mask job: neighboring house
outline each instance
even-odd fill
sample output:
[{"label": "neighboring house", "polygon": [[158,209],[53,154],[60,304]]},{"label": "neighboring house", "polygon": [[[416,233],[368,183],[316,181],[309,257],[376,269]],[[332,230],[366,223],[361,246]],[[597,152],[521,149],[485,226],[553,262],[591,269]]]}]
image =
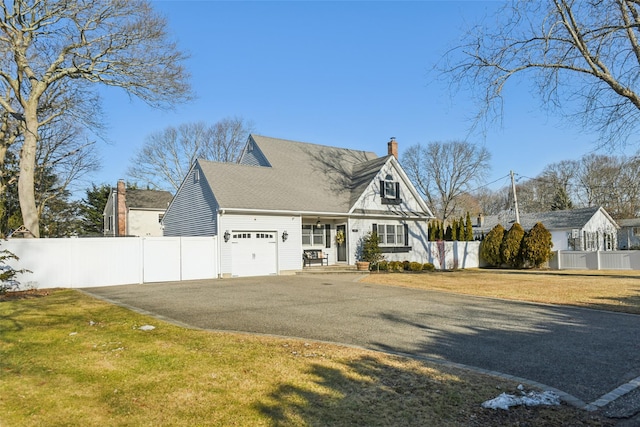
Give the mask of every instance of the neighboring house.
[{"label": "neighboring house", "polygon": [[620,227],[618,234],[618,240],[619,248],[625,250],[636,249],[634,250],[640,249],[640,218],[636,218],[632,219],[623,219],[617,221]]},{"label": "neighboring house", "polygon": [[127,189],[124,181],[118,180],[117,189],[113,189],[107,201],[103,214],[104,219],[103,232],[105,236],[117,237],[122,236],[135,236],[142,237],[163,235],[161,220],[172,198],[172,194],[166,191],[150,190]]},{"label": "neighboring house", "polygon": [[221,163],[198,160],[193,164],[167,211],[163,221],[165,236],[219,236],[219,269],[221,277],[264,275],[289,273],[303,269],[303,252],[321,256],[327,264],[356,264],[361,238],[374,229],[380,235],[382,252],[387,259],[427,262],[428,258],[427,222],[433,216],[397,161],[397,144],[394,138],[388,144],[388,156],[378,158],[374,153],[251,135],[248,140],[237,163]]},{"label": "neighboring house", "polygon": [[[526,232],[539,222],[552,234],[553,250],[608,251],[617,249],[617,232],[620,227],[602,207],[589,207],[579,209],[520,214],[520,224]],[[515,213],[511,211],[506,211],[499,215],[479,217],[477,223],[473,228],[475,237],[480,237],[485,235],[499,223],[508,231],[515,222]]]}]

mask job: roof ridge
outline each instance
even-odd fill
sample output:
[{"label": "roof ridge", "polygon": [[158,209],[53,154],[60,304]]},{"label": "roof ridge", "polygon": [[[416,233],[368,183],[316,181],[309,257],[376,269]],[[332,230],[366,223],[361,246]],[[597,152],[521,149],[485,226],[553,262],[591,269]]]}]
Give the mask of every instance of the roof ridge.
[{"label": "roof ridge", "polygon": [[345,151],[373,154],[378,158],[377,154],[372,151],[341,147],[324,144],[315,143],[313,142],[299,141],[283,138],[279,138],[256,134],[251,134],[251,136],[256,137],[269,139],[277,141],[282,141],[295,144],[301,144],[314,146],[322,148],[327,148]]}]

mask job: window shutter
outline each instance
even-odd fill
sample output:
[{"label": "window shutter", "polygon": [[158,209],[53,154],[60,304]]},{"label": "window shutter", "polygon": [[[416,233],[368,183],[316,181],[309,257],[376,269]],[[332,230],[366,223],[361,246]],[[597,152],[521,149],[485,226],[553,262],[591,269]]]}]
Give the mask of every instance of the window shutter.
[{"label": "window shutter", "polygon": [[385,198],[385,182],[384,180],[380,180],[380,196],[383,198]]},{"label": "window shutter", "polygon": [[409,246],[408,235],[409,237],[408,228],[408,224],[404,224],[404,246]]},{"label": "window shutter", "polygon": [[325,238],[326,242],[325,247],[327,248],[331,248],[331,228],[330,224],[326,224],[325,227]]},{"label": "window shutter", "polygon": [[376,235],[378,231],[377,227],[377,224],[372,224],[372,229],[373,233],[376,233]]},{"label": "window shutter", "polygon": [[401,183],[397,182],[395,184],[396,195],[396,199],[400,199],[400,184]]}]

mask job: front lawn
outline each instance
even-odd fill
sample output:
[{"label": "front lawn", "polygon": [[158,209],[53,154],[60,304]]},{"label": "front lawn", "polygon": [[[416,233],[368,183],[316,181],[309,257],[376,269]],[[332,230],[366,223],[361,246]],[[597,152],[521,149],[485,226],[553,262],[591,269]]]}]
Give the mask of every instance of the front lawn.
[{"label": "front lawn", "polygon": [[390,273],[372,274],[363,280],[371,283],[411,287],[479,296],[500,298],[541,303],[583,307],[636,314],[640,314],[640,271],[563,271],[472,269],[464,270],[414,274],[408,273]]}]

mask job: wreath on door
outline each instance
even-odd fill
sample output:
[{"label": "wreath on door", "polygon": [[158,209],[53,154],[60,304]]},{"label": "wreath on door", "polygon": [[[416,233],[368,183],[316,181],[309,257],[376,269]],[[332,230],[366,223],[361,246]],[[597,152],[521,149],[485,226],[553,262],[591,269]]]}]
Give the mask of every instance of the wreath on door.
[{"label": "wreath on door", "polygon": [[345,236],[344,232],[340,230],[341,231],[337,231],[336,236],[336,242],[338,245],[342,245],[345,241]]}]

